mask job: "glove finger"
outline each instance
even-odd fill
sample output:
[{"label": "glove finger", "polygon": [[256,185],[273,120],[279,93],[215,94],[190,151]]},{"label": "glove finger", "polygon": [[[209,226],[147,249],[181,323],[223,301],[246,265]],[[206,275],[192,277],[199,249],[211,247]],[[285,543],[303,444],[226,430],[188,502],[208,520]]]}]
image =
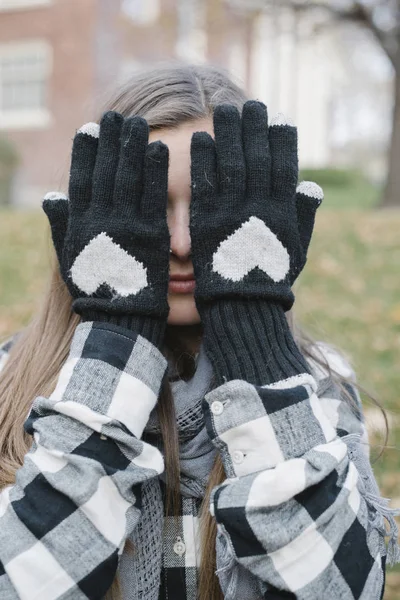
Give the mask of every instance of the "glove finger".
[{"label": "glove finger", "polygon": [[96,159],[98,145],[99,131],[99,125],[95,123],[87,123],[80,128],[75,135],[73,143],[71,165],[69,183],[69,195],[71,202],[71,211],[80,214],[88,209],[90,205],[92,194],[93,175]]},{"label": "glove finger", "polygon": [[233,105],[224,104],[216,107],[214,113],[214,125],[215,141],[217,157],[217,168],[219,189],[222,195],[229,197],[231,209],[232,208],[242,202],[245,190],[246,180],[246,174],[245,163],[242,140],[241,123],[239,112]]},{"label": "glove finger", "polygon": [[103,115],[100,124],[100,129],[98,149],[93,179],[92,207],[96,212],[103,213],[103,211],[108,211],[112,208],[116,174],[118,166],[119,158],[121,130],[123,125],[124,119],[121,114],[111,111],[109,111]]},{"label": "glove finger", "polygon": [[298,151],[297,128],[283,115],[279,113],[271,122],[269,129],[269,141],[271,156],[271,197],[279,202],[286,200],[294,201],[296,187],[298,180]]},{"label": "glove finger", "polygon": [[43,198],[42,207],[49,221],[51,230],[52,238],[59,262],[61,264],[62,253],[68,224],[69,212],[69,202],[67,197],[61,192],[50,192]]},{"label": "glove finger", "polygon": [[114,204],[115,209],[119,212],[124,212],[124,214],[133,216],[139,209],[143,183],[143,170],[146,151],[148,145],[149,129],[147,122],[141,117],[134,116],[125,120],[122,130],[119,162],[115,181]]},{"label": "glove finger", "polygon": [[216,209],[217,205],[216,198],[218,185],[217,180],[217,160],[215,144],[213,139],[207,132],[197,132],[193,134],[191,142],[191,204],[190,208],[191,218],[197,215],[205,215]]},{"label": "glove finger", "polygon": [[299,234],[304,256],[306,257],[311,238],[313,231],[316,211],[322,202],[324,196],[322,188],[316,183],[307,181],[303,181],[298,186],[296,192],[296,206]]},{"label": "glove finger", "polygon": [[243,144],[246,163],[246,191],[250,199],[259,199],[267,197],[270,189],[271,156],[269,147],[268,132],[268,118],[266,106],[263,103],[255,101],[249,101],[244,104],[242,115],[242,128]]},{"label": "glove finger", "polygon": [[155,141],[147,146],[144,162],[144,172],[143,191],[140,208],[140,213],[143,219],[153,224],[163,222],[167,223],[166,216],[168,197],[168,174],[169,150],[167,146],[160,141]]}]

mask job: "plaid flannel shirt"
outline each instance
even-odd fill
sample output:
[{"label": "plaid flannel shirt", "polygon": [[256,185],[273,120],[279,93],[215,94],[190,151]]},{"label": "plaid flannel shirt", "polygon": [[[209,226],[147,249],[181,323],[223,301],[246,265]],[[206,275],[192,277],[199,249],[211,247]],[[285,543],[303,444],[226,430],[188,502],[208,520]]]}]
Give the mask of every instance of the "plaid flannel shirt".
[{"label": "plaid flannel shirt", "polygon": [[[48,397],[36,397],[23,427],[34,439],[13,484],[0,492],[0,600],[102,599],[110,587],[122,558],[126,560],[124,544],[140,520],[142,483],[162,473],[165,464],[159,450],[140,439],[151,411],[155,406],[167,365],[165,358],[150,342],[132,332],[104,323],[80,323],[74,335],[68,359],[61,370],[55,391]],[[260,598],[379,600],[383,593],[386,549],[382,529],[373,524],[374,510],[365,499],[361,478],[345,444],[348,434],[356,435],[361,449],[368,444],[359,400],[352,387],[348,386],[359,406],[356,411],[339,395],[337,387],[320,368],[313,367],[314,377],[306,375],[261,388],[240,380],[231,381],[209,392],[202,401],[207,431],[221,454],[227,479],[213,490],[209,509],[217,522],[217,541],[228,563],[238,565],[242,573],[251,572],[260,583]],[[164,534],[160,598],[195,600],[200,562],[198,528],[198,500],[183,497],[177,532],[173,517],[168,518]],[[225,598],[230,598],[226,570],[217,571]],[[327,357],[342,374],[349,375],[348,367],[328,352]],[[0,353],[0,367],[7,361],[8,342]]]}]

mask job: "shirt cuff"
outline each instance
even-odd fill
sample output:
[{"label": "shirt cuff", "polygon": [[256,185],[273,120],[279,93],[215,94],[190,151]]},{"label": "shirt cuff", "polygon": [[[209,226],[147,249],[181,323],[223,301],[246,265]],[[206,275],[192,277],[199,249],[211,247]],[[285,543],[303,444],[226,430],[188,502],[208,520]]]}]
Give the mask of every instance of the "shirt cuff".
[{"label": "shirt cuff", "polygon": [[167,365],[167,360],[153,344],[141,336],[117,325],[93,322],[84,322],[77,326],[72,341],[69,356],[60,373],[57,385],[49,400],[57,412],[63,413],[85,424],[94,430],[100,432],[103,426],[114,420],[120,421],[133,435],[140,439],[151,412],[156,404]]},{"label": "shirt cuff", "polygon": [[302,456],[313,447],[325,444],[335,439],[336,431],[323,411],[316,393],[318,384],[310,374],[303,374],[269,385],[257,386],[242,380],[229,381],[208,393],[203,400],[204,417],[209,437],[216,448],[220,451],[227,478],[234,478],[267,469],[273,468],[284,461]]}]

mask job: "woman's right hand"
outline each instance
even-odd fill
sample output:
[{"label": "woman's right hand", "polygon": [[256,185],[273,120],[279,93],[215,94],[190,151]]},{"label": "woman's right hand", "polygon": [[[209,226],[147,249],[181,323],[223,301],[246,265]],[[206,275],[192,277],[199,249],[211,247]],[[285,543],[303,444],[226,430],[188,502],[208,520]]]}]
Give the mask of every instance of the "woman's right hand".
[{"label": "woman's right hand", "polygon": [[130,328],[159,346],[162,341],[169,311],[168,300],[170,234],[167,226],[168,148],[160,142],[148,143],[149,128],[145,120],[140,117],[124,118],[116,112],[106,112],[99,125],[90,123],[82,127],[74,137],[69,186],[69,199],[57,192],[47,194],[43,202],[43,208],[49,219],[62,276],[73,298],[73,309],[85,321],[107,321]]}]

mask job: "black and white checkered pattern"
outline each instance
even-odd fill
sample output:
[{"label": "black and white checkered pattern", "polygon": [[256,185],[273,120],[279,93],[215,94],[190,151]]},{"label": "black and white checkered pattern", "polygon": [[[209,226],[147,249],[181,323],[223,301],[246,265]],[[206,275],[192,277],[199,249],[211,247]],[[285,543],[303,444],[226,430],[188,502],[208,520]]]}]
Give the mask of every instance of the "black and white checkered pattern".
[{"label": "black and white checkered pattern", "polygon": [[[193,599],[197,598],[198,570],[200,563],[199,528],[199,509],[202,500],[181,496],[181,514],[176,518],[172,516],[165,516],[163,543],[162,566],[161,573],[160,600],[175,599]],[[166,494],[165,485],[161,480],[161,487],[164,499]]]},{"label": "black and white checkered pattern", "polygon": [[[380,537],[376,527],[372,527],[368,506],[358,490],[359,473],[348,455],[345,440],[340,437],[323,409],[315,379],[307,374],[268,386],[258,387],[239,381],[232,381],[206,397],[204,403],[208,433],[223,455],[225,468],[230,479],[213,489],[210,508],[218,523],[218,535],[225,537],[232,557],[261,580],[289,594],[275,597],[291,597],[306,600],[319,598],[351,600],[358,599],[379,599],[382,593],[383,571]],[[341,409],[340,400],[336,400],[336,410]]]},{"label": "black and white checkered pattern", "polygon": [[[161,473],[164,467],[161,452],[140,439],[148,416],[154,406],[166,368],[166,360],[151,343],[114,325],[86,323],[77,326],[69,357],[60,374],[57,388],[49,398],[38,397],[24,426],[34,439],[33,445],[17,475],[16,483],[0,493],[0,599],[11,600],[102,599],[116,574],[125,539],[139,522],[141,505],[141,483]],[[360,475],[347,453],[346,435],[357,434],[361,451],[368,446],[361,408],[355,412],[323,371],[313,367],[313,377],[306,375],[259,388],[244,381],[231,381],[206,394],[203,403],[205,421],[211,439],[221,453],[228,480],[214,489],[209,507],[218,522],[218,536],[228,550],[227,562],[237,563],[265,583],[268,590],[262,598],[380,600],[383,590],[385,548],[381,531],[370,524],[376,516],[360,492],[358,482]],[[199,499],[183,498],[179,518],[165,517],[160,592],[160,599],[196,600],[199,561]],[[334,355],[336,369],[348,376],[347,366]],[[0,364],[5,365],[10,344],[0,349]],[[220,577],[223,592],[229,579]],[[160,479],[164,499],[166,489]]]},{"label": "black and white checkered pattern", "polygon": [[0,495],[0,598],[10,600],[15,598],[55,600],[61,598],[102,598],[112,583],[126,539],[140,518],[141,498],[141,483],[163,472],[164,466],[163,457],[157,449],[139,440],[145,425],[158,397],[160,384],[168,362],[155,347],[145,339],[117,326],[85,323],[79,325],[74,336],[69,357],[61,371],[56,388],[49,398],[37,397],[24,428],[35,439],[22,468],[18,471],[15,485],[6,488]]}]

